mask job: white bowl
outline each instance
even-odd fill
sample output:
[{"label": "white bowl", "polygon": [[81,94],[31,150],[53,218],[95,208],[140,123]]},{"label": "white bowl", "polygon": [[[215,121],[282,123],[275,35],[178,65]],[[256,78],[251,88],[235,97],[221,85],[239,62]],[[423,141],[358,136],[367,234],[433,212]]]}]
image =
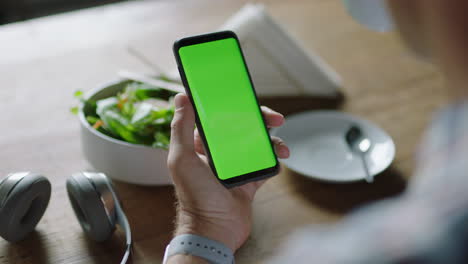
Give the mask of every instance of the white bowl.
[{"label": "white bowl", "polygon": [[[85,157],[88,161],[96,170],[104,173],[113,179],[124,182],[142,185],[166,185],[173,184],[166,164],[168,154],[167,150],[148,146],[133,144],[110,137],[95,130],[86,120],[84,106],[82,103],[79,113],[79,118],[81,126],[81,137],[82,149]],[[123,90],[130,81],[124,80],[119,80],[95,90],[86,96],[86,99],[98,100],[112,96]]]}]

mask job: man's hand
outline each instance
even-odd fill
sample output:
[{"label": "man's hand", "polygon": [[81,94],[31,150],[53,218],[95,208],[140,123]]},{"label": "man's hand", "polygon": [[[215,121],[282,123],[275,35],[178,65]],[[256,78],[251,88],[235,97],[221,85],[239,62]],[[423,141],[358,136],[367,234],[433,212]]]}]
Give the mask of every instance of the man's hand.
[{"label": "man's hand", "polygon": [[[215,177],[208,163],[198,131],[194,131],[195,117],[191,104],[187,96],[179,93],[175,98],[176,111],[172,122],[171,139],[168,161],[168,165],[172,175],[178,200],[178,208],[175,235],[184,234],[198,234],[223,243],[235,252],[246,240],[250,234],[252,213],[251,212],[252,201],[256,192],[265,181],[252,182],[241,186],[230,189],[226,189]],[[261,107],[268,127],[278,127],[284,123],[284,116],[266,107]],[[289,158],[289,148],[278,138],[273,137],[272,140],[275,146],[276,155],[280,158]]]}]

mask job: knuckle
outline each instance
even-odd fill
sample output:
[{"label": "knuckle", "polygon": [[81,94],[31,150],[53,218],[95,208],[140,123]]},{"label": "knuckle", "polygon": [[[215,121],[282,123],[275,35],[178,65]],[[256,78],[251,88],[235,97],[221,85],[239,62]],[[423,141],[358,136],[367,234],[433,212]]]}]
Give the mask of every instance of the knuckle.
[{"label": "knuckle", "polygon": [[167,165],[170,171],[174,172],[179,171],[181,166],[180,165],[180,161],[179,163],[177,159],[168,159]]},{"label": "knuckle", "polygon": [[171,128],[176,128],[176,129],[182,125],[183,123],[183,117],[184,119],[183,112],[183,108],[179,108],[175,110],[175,113],[173,118],[171,122]]},{"label": "knuckle", "polygon": [[186,168],[189,167],[193,160],[193,156],[189,153],[178,153],[173,155],[169,155],[167,162],[167,165],[170,171],[178,171],[182,168]]},{"label": "knuckle", "polygon": [[175,130],[179,128],[181,126],[182,120],[180,117],[176,116],[175,115],[171,123],[171,129],[175,129]]}]

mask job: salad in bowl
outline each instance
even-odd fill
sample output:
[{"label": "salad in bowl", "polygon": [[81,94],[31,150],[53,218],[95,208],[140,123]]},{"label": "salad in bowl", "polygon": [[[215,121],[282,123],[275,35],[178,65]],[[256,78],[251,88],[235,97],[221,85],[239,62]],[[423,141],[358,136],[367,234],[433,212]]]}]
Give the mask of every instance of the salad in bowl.
[{"label": "salad in bowl", "polygon": [[[74,94],[81,102],[80,106],[73,108],[72,112],[78,114],[81,127],[81,140],[84,156],[93,167],[98,171],[106,173],[109,177],[126,182],[145,185],[165,185],[171,182],[166,164],[170,137],[170,126],[174,113],[173,98],[177,92],[150,84],[131,80],[120,80],[99,88],[86,96],[80,90]],[[170,82],[169,80],[159,77],[164,82]]]}]

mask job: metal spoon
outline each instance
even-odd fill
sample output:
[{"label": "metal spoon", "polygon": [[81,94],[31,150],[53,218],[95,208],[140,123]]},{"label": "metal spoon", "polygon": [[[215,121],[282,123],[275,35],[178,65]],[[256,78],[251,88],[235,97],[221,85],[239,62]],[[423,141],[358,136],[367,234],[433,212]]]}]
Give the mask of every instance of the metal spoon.
[{"label": "metal spoon", "polygon": [[359,154],[362,160],[364,169],[366,174],[366,180],[369,184],[373,182],[373,176],[371,176],[368,167],[365,157],[365,155],[370,149],[372,145],[370,139],[365,136],[362,131],[358,126],[354,125],[348,129],[345,135],[346,142],[353,152],[355,152]]}]

